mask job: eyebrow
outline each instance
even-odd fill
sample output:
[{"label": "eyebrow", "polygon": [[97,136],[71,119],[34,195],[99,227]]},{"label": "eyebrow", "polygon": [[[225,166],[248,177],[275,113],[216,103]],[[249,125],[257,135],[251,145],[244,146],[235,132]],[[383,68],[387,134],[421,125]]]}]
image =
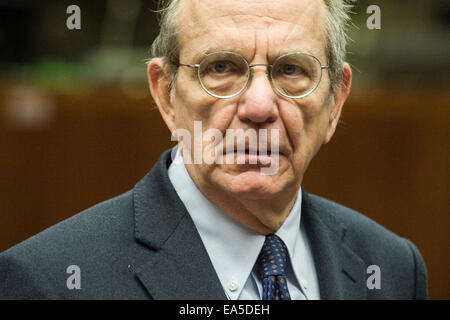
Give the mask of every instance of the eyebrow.
[{"label": "eyebrow", "polygon": [[210,47],[205,51],[196,53],[194,56],[194,60],[197,61],[199,61],[207,55],[212,53],[221,52],[232,52],[237,53],[243,56],[245,56],[238,50],[228,48],[226,49],[222,47]]},{"label": "eyebrow", "polygon": [[[242,56],[246,59],[247,59],[242,50],[236,50],[235,48],[211,47],[205,51],[201,52],[197,52],[193,57],[194,63],[198,63],[207,55],[212,53],[221,52],[231,52],[236,53]],[[311,55],[316,56],[314,53],[309,50],[308,50],[301,48],[297,48],[299,49],[285,50],[276,51],[275,54],[268,57],[268,62],[271,63],[276,60],[276,59],[282,55],[290,53],[298,52],[307,53]],[[249,63],[252,61],[248,61]]]}]

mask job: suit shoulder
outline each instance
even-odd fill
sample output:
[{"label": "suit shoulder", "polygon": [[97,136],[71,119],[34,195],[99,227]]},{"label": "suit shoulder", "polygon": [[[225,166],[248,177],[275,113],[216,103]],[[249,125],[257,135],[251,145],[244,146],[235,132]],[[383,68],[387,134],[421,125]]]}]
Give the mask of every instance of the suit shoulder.
[{"label": "suit shoulder", "polygon": [[32,261],[34,257],[40,261],[52,261],[55,256],[61,257],[63,255],[77,254],[81,250],[83,250],[97,244],[117,241],[117,237],[123,237],[133,232],[132,192],[130,191],[119,196],[98,204],[75,215],[55,225],[20,243],[0,254],[0,261],[5,258],[12,259],[18,261]]},{"label": "suit shoulder", "polygon": [[[68,296],[69,292],[66,285],[68,267],[75,265],[90,276],[84,277],[85,281],[97,285],[92,287],[104,288],[113,281],[112,275],[117,274],[114,269],[115,263],[119,264],[120,270],[126,270],[126,261],[121,261],[129,256],[125,253],[134,243],[134,226],[132,204],[132,191],[96,205],[70,218],[59,223],[24,241],[0,254],[0,299],[52,299],[69,297],[73,299],[77,297],[75,292],[71,292],[72,296]],[[102,294],[92,292],[88,290],[79,290],[84,294],[90,294],[101,297]],[[105,269],[112,271],[105,274]]]},{"label": "suit shoulder", "polygon": [[[372,265],[377,265],[383,267],[385,278],[387,274],[386,286],[394,286],[399,283],[414,283],[413,289],[407,292],[414,292],[413,299],[426,299],[428,294],[427,291],[427,273],[425,264],[422,256],[416,246],[410,241],[396,234],[364,215],[354,210],[330,200],[314,195],[307,195],[309,205],[314,207],[314,212],[319,215],[322,221],[327,225],[330,230],[337,230],[336,226],[340,226],[340,230],[344,230],[343,238],[344,244],[363,259],[367,266]],[[391,292],[395,292],[394,287]],[[414,279],[414,282],[409,280]]]},{"label": "suit shoulder", "polygon": [[386,257],[386,259],[391,259],[411,265],[418,263],[423,266],[423,259],[416,247],[408,240],[396,234],[390,230],[364,215],[354,210],[330,200],[314,195],[308,195],[312,204],[315,208],[315,212],[320,215],[321,220],[332,230],[336,230],[336,226],[340,226],[344,233],[344,243],[360,256],[366,257],[368,262],[373,257]]},{"label": "suit shoulder", "polygon": [[[339,235],[345,246],[349,248],[363,260],[366,266],[377,265],[383,273],[383,292],[388,292],[392,295],[377,296],[378,292],[371,292],[373,298],[400,297],[408,299],[426,299],[428,296],[426,267],[422,256],[416,246],[410,241],[401,237],[362,214],[354,210],[337,203],[318,196],[306,194],[308,206],[312,207],[312,212],[318,215],[320,219],[334,234]],[[337,230],[344,231],[338,233]]]},{"label": "suit shoulder", "polygon": [[339,224],[348,231],[367,237],[374,237],[379,239],[380,237],[387,238],[393,241],[399,241],[404,242],[402,238],[378,223],[361,213],[355,210],[338,203],[316,195],[309,194],[308,196],[313,204],[316,212],[320,214],[320,216],[325,223],[330,226],[337,224]]}]

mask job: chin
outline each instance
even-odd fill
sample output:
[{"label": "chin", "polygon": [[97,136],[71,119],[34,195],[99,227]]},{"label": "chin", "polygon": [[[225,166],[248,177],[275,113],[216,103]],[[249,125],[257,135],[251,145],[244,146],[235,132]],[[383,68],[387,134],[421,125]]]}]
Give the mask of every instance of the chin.
[{"label": "chin", "polygon": [[222,188],[234,197],[241,199],[255,200],[270,199],[276,197],[284,189],[277,176],[262,175],[258,170],[249,170],[238,174],[230,175],[226,175],[221,181]]}]

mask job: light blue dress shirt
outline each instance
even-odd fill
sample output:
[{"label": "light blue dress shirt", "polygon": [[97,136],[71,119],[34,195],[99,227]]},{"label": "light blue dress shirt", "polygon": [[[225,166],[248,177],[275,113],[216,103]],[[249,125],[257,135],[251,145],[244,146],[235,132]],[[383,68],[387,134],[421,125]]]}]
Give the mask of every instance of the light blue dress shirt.
[{"label": "light blue dress shirt", "polygon": [[[168,170],[169,177],[177,193],[191,217],[199,233],[214,268],[228,298],[232,300],[260,300],[262,293],[262,281],[256,271],[255,264],[265,240],[265,236],[255,232],[242,225],[230,217],[206,199],[194,183],[186,169],[180,152],[177,150],[175,158]],[[291,211],[283,224],[275,234],[283,240],[288,250],[289,260],[288,267],[286,271],[288,287],[292,299],[299,300],[316,300],[320,299],[318,280],[311,250],[305,231],[301,222],[301,192],[299,192],[296,201]]]}]

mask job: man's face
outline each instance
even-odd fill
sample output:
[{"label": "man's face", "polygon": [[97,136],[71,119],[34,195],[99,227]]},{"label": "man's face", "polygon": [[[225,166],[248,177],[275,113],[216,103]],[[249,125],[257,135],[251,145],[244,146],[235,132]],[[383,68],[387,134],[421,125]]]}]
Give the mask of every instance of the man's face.
[{"label": "man's face", "polygon": [[[288,194],[294,195],[300,186],[304,174],[311,160],[323,144],[328,142],[333,133],[342,104],[336,106],[335,99],[330,99],[328,71],[324,70],[320,86],[306,98],[296,99],[286,98],[275,92],[267,74],[267,67],[252,67],[253,76],[246,90],[237,97],[221,99],[210,96],[200,86],[195,68],[179,67],[175,86],[170,95],[170,107],[173,111],[173,117],[164,117],[171,130],[183,128],[188,130],[195,139],[203,139],[194,135],[194,121],[201,121],[203,133],[209,129],[218,129],[226,141],[228,129],[256,130],[267,129],[269,143],[274,129],[278,130],[279,140],[278,170],[272,175],[261,174],[262,164],[245,165],[236,163],[230,164],[206,163],[186,165],[188,171],[200,190],[223,193],[238,199],[276,199]],[[251,64],[271,64],[281,54],[292,52],[304,52],[316,56],[323,65],[327,64],[325,49],[325,26],[326,8],[323,1],[295,0],[277,1],[266,0],[254,1],[232,0],[185,0],[180,3],[178,22],[178,37],[180,45],[180,62],[184,64],[198,64],[207,52],[232,51],[240,54]],[[203,149],[208,146],[203,142]]]}]

